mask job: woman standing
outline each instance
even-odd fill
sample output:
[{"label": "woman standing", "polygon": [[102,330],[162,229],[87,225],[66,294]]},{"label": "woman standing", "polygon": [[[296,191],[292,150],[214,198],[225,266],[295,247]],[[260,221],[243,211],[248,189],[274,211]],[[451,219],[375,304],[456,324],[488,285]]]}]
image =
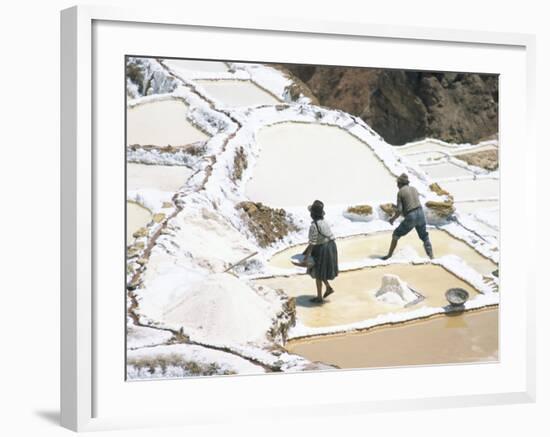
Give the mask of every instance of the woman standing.
[{"label": "woman standing", "polygon": [[[316,200],[308,207],[312,221],[309,231],[309,244],[304,252],[306,264],[309,256],[313,257],[313,264],[307,269],[307,273],[316,280],[317,296],[309,300],[316,303],[323,303],[323,299],[335,292],[328,281],[334,279],[338,274],[338,258],[337,247],[331,230],[328,224],[324,219],[325,214],[323,202]],[[322,292],[322,286],[324,282],[326,289],[324,295]]]}]

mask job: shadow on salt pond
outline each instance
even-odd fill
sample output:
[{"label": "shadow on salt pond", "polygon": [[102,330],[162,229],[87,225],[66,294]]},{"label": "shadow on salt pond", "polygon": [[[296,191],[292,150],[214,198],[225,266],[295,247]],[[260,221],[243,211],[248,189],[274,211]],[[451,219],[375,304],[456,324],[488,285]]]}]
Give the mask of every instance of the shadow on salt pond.
[{"label": "shadow on salt pond", "polygon": [[[312,294],[305,294],[307,295],[303,295],[297,296],[295,297],[296,301],[296,306],[309,308],[318,307],[322,304],[311,302],[310,299],[315,296]],[[327,300],[325,300],[325,304],[329,304]]]}]

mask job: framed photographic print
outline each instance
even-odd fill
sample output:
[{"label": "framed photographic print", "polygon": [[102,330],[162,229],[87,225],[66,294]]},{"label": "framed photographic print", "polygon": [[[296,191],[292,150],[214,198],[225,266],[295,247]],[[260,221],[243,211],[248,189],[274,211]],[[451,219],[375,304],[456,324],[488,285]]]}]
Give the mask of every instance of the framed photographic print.
[{"label": "framed photographic print", "polygon": [[533,36],[352,24],[265,19],[230,23],[210,17],[77,6],[62,12],[62,425],[76,430],[223,422],[245,417],[264,418],[532,401],[534,397],[533,273],[523,250],[535,234],[533,227],[516,232],[513,224],[532,222],[535,214],[532,122],[534,43]]}]

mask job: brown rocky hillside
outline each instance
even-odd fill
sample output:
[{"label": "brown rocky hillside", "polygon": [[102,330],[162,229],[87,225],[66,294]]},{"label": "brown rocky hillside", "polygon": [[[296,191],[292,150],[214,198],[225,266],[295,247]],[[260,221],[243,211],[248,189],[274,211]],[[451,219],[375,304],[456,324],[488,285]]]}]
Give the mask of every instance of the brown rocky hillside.
[{"label": "brown rocky hillside", "polygon": [[343,110],[363,119],[389,143],[397,145],[427,137],[432,137],[455,143],[476,143],[498,133],[498,75],[470,73],[439,73],[348,67],[336,67],[301,65],[284,65],[284,67],[301,80],[318,100],[320,105]]}]

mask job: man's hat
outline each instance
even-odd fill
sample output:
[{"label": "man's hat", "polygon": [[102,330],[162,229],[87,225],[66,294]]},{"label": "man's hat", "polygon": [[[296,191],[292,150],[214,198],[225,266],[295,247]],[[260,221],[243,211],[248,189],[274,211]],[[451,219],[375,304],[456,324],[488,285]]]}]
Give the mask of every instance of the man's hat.
[{"label": "man's hat", "polygon": [[409,179],[407,175],[408,174],[402,173],[397,179],[398,183],[402,184],[403,185],[408,185],[409,183]]}]

